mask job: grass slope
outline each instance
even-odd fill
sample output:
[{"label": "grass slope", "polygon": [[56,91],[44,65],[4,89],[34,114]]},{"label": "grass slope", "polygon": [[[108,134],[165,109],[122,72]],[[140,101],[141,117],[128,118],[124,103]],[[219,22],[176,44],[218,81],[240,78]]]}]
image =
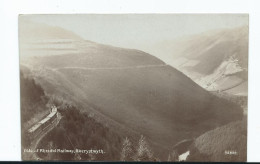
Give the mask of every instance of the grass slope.
[{"label": "grass slope", "polygon": [[[91,70],[79,68],[61,69],[68,66],[72,67],[76,67],[79,60],[81,59],[80,66],[84,66],[88,69],[88,56],[86,61],[82,56],[67,55],[63,58],[56,56],[42,57],[37,59],[43,67],[34,70],[34,75],[48,93],[58,95],[78,103],[83,107],[89,106],[94,107],[92,111],[98,115],[102,115],[102,119],[106,118],[105,124],[118,124],[124,128],[144,135],[156,145],[168,149],[179,141],[185,138],[189,138],[197,136],[206,131],[234,120],[240,119],[242,115],[241,108],[224,100],[211,95],[187,77],[175,69],[169,66],[123,69],[103,69]],[[117,67],[121,65],[133,66],[134,62],[144,65],[161,65],[162,62],[149,55],[133,51],[128,50],[127,55],[117,56],[114,61],[106,66]],[[134,56],[142,56],[142,60],[132,57]],[[102,56],[110,58],[109,54],[104,53]],[[103,64],[93,62],[98,67]],[[56,64],[59,69],[55,69]]]}]

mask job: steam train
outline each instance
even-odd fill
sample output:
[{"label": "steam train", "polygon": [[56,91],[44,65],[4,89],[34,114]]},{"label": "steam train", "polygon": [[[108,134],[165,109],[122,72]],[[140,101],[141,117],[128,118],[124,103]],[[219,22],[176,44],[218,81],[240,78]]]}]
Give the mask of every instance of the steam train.
[{"label": "steam train", "polygon": [[35,138],[50,125],[56,120],[57,116],[57,107],[53,106],[52,106],[50,111],[49,115],[48,115],[43,119],[30,128],[27,132],[27,136],[26,138],[32,141]]}]

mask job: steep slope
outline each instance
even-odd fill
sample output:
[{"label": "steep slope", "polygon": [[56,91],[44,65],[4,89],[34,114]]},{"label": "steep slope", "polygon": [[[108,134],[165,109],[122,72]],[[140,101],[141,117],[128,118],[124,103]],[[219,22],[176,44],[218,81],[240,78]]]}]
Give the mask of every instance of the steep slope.
[{"label": "steep slope", "polygon": [[[64,48],[62,54],[47,55],[45,48],[38,48],[36,51],[44,55],[24,58],[25,54],[21,52],[21,65],[30,69],[34,78],[44,89],[48,94],[55,95],[62,97],[77,104],[81,109],[93,114],[103,124],[118,131],[123,135],[137,135],[144,134],[152,144],[155,151],[160,157],[166,158],[168,152],[164,153],[173,145],[184,138],[190,138],[195,137],[206,131],[235,120],[241,119],[242,115],[242,109],[238,106],[217,97],[207,92],[182,73],[158,59],[144,52],[136,50],[118,48],[81,40],[75,40],[70,42],[71,45],[77,45],[77,53],[68,53]],[[53,47],[60,45],[52,43]],[[40,42],[44,42],[43,38]]]},{"label": "steep slope", "polygon": [[26,72],[21,71],[20,74],[20,85],[21,91],[20,89],[21,101],[21,118],[22,126],[21,124],[22,131],[26,130],[27,129],[37,122],[39,118],[40,119],[42,118],[50,111],[46,110],[45,111],[45,106],[47,103],[47,98],[43,90],[32,78],[25,76]]},{"label": "steep slope", "polygon": [[177,68],[193,79],[195,81],[201,86],[206,89],[212,91],[224,91],[229,92],[235,95],[247,95],[247,79],[248,57],[248,27],[239,27],[241,28],[219,30],[215,31],[211,31],[196,35],[184,38],[174,42],[166,41],[162,44],[158,44],[158,47],[164,49],[163,52],[157,52],[162,53],[166,52],[165,57],[171,60],[170,64]]}]

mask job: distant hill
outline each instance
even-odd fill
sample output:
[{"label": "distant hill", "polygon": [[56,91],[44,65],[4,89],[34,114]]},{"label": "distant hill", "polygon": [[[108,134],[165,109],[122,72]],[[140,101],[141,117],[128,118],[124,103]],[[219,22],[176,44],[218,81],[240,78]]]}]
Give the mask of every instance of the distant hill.
[{"label": "distant hill", "polygon": [[247,85],[248,57],[248,26],[232,29],[226,29],[206,32],[204,33],[182,38],[176,41],[166,41],[157,45],[156,49],[159,49],[157,53],[168,59],[170,64],[190,77],[205,89],[212,91],[223,91],[235,95],[247,95]]},{"label": "distant hill", "polygon": [[[242,118],[243,112],[239,106],[210,94],[182,73],[158,59],[144,52],[138,50],[126,49],[103,45],[83,40],[71,40],[69,45],[75,47],[76,51],[72,53],[67,50],[59,47],[65,43],[61,41],[57,42],[47,39],[48,44],[53,45],[55,49],[49,49],[45,47],[41,47],[32,50],[28,50],[28,54],[33,51],[35,55],[29,58],[27,58],[24,50],[21,54],[21,66],[31,69],[31,74],[42,87],[47,94],[55,95],[74,102],[84,110],[94,115],[102,124],[115,129],[123,135],[127,135],[140,136],[141,133],[150,141],[155,152],[162,159],[167,158],[168,152],[172,146],[183,139],[196,137],[209,130],[228,123]],[[44,46],[45,39],[38,38],[41,42],[40,46]],[[33,43],[27,43],[29,47]],[[59,54],[51,53],[59,51]],[[42,54],[40,57],[36,54]]]},{"label": "distant hill", "polygon": [[47,24],[32,22],[27,20],[23,20],[23,17],[19,17],[19,43],[20,55],[24,57],[29,56],[33,56],[61,54],[65,51],[68,53],[74,53],[78,52],[74,44],[69,44],[73,41],[81,41],[82,39],[81,37],[69,31],[59,27],[46,25]]}]

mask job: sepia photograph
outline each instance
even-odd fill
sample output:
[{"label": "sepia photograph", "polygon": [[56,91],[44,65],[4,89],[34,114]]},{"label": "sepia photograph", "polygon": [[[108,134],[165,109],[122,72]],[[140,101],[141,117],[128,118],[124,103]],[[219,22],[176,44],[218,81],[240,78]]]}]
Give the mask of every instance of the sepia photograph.
[{"label": "sepia photograph", "polygon": [[19,15],[18,22],[19,44],[21,136],[21,156],[23,161],[154,161],[221,162],[247,162],[248,98],[248,62],[249,14],[204,14],[27,14]]}]

